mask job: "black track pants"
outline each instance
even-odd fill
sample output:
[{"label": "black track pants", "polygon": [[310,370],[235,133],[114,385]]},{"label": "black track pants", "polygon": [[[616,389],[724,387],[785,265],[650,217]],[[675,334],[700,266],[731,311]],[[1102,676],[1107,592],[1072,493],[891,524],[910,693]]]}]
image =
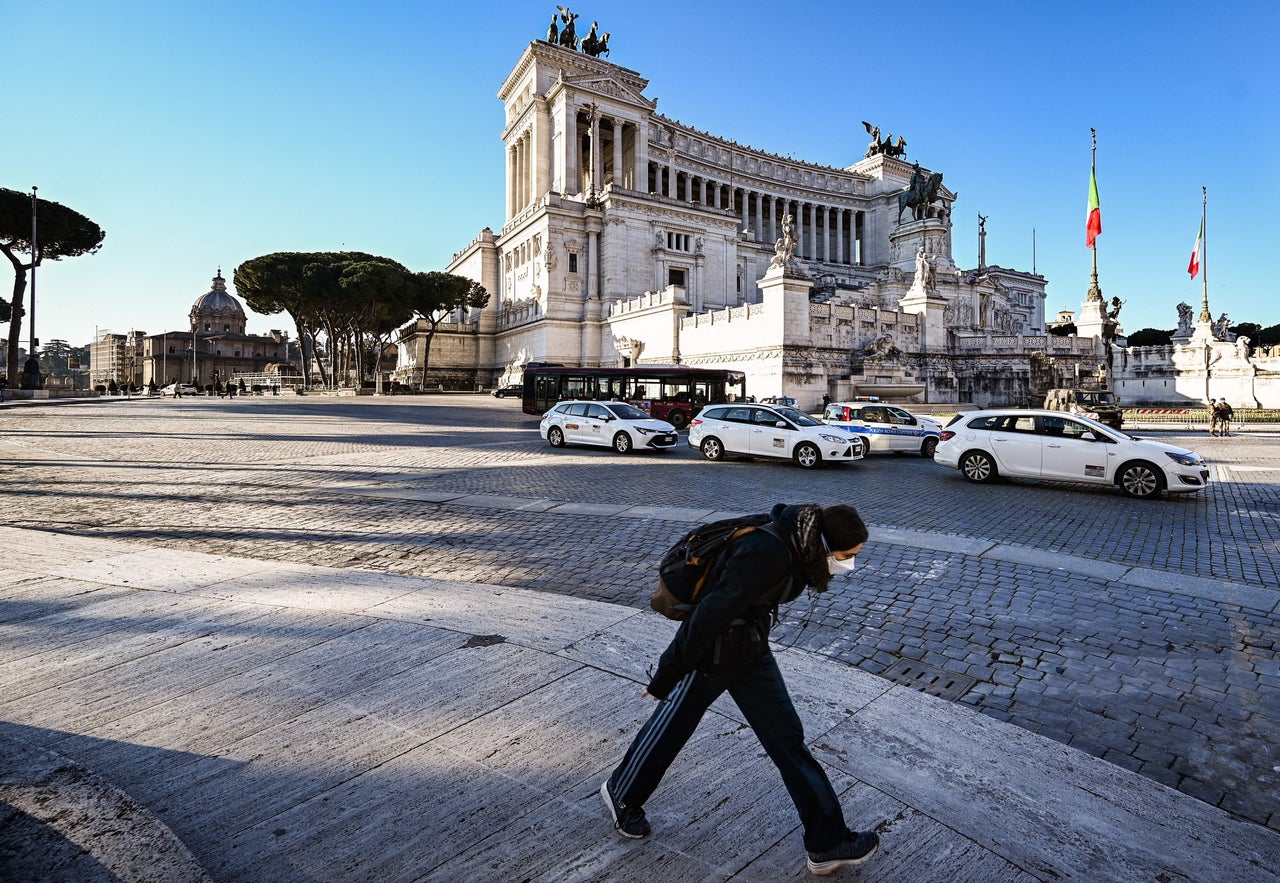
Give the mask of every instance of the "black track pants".
[{"label": "black track pants", "polygon": [[719,674],[692,673],[680,681],[643,726],[609,781],[610,791],[616,800],[638,807],[645,804],[711,704],[727,689],[781,775],[796,808],[803,826],[806,849],[811,852],[826,851],[850,835],[839,802],[824,770],[807,749],[801,724],[773,655],[769,653],[743,670]]}]

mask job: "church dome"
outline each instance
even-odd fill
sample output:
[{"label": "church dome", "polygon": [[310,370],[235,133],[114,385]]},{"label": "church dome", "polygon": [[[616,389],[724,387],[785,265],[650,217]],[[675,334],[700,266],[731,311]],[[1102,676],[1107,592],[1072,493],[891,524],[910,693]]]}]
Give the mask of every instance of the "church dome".
[{"label": "church dome", "polygon": [[219,269],[217,275],[212,279],[212,289],[196,300],[191,311],[193,316],[206,317],[228,318],[232,317],[243,321],[247,318],[244,310],[236,298],[226,291],[226,284]]},{"label": "church dome", "polygon": [[226,284],[219,269],[212,281],[212,288],[194,302],[189,315],[193,331],[212,334],[223,333],[246,334],[247,315],[237,299],[226,291]]}]

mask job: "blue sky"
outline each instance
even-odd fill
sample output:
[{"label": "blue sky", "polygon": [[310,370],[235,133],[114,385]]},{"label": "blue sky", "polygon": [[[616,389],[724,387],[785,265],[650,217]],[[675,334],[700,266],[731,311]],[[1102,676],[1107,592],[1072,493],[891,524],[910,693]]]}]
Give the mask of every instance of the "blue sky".
[{"label": "blue sky", "polygon": [[[1239,321],[1280,324],[1272,264],[1280,199],[1280,70],[1274,38],[1280,30],[1280,5],[1274,2],[1073,4],[1020,2],[873,4],[709,0],[691,5],[598,2],[573,6],[583,35],[593,18],[612,35],[610,60],[646,76],[660,112],[713,134],[798,159],[844,168],[861,158],[868,140],[861,119],[908,140],[907,158],[939,171],[957,193],[953,251],[962,268],[976,265],[978,211],[987,217],[987,263],[1027,270],[1034,268],[1049,279],[1046,314],[1077,308],[1089,284],[1090,252],[1084,246],[1091,126],[1098,130],[1097,171],[1104,224],[1097,257],[1104,296],[1123,298],[1123,328],[1174,328],[1179,300],[1198,305],[1202,286],[1185,272],[1201,213],[1201,186],[1208,187],[1207,267],[1211,310]],[[529,41],[544,37],[555,3],[275,2],[171,3],[46,0],[7,7],[0,64],[9,97],[0,154],[0,186],[38,193],[87,214],[108,232],[99,254],[43,265],[37,278],[37,337],[87,344],[97,329],[163,331],[187,327],[186,313],[220,266],[227,279],[240,261],[272,251],[360,250],[395,258],[415,270],[439,269],[482,228],[503,223],[503,115],[496,91]],[[286,316],[250,316],[250,332],[291,327]],[[13,277],[5,262],[0,277],[6,296]]]}]

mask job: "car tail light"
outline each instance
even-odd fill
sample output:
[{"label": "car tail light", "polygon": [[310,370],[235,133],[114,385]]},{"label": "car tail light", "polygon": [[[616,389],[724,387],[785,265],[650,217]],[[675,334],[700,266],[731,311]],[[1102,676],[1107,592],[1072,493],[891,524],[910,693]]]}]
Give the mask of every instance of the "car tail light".
[{"label": "car tail light", "polygon": [[690,423],[690,427],[694,426],[699,425],[703,422],[701,418],[694,418]]},{"label": "car tail light", "polygon": [[945,442],[952,438],[957,434],[951,430],[943,430],[940,435],[940,440]]}]

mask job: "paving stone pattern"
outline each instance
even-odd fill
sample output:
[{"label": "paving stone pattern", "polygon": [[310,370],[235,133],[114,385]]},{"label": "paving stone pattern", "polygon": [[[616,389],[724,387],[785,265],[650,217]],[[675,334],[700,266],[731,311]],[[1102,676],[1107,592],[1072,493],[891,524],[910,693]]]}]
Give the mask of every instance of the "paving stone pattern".
[{"label": "paving stone pattern", "polygon": [[[0,411],[0,502],[23,526],[233,555],[519,587],[643,606],[651,586],[654,555],[701,514],[764,510],[778,500],[855,503],[874,527],[925,531],[1218,580],[1280,590],[1280,445],[1261,431],[1225,439],[1159,432],[1159,438],[1198,449],[1213,461],[1217,481],[1206,494],[1134,502],[1111,490],[1018,481],[978,487],[926,459],[888,456],[808,473],[786,463],[706,462],[692,449],[622,457],[605,450],[551,450],[516,403],[485,398],[307,399],[141,401]],[[854,571],[826,595],[804,597],[789,608],[775,638],[880,674],[906,659],[976,680],[959,702],[1123,766],[1251,821],[1280,830],[1280,667],[1277,663],[1278,606],[1266,610],[1059,569],[873,540]]]}]

